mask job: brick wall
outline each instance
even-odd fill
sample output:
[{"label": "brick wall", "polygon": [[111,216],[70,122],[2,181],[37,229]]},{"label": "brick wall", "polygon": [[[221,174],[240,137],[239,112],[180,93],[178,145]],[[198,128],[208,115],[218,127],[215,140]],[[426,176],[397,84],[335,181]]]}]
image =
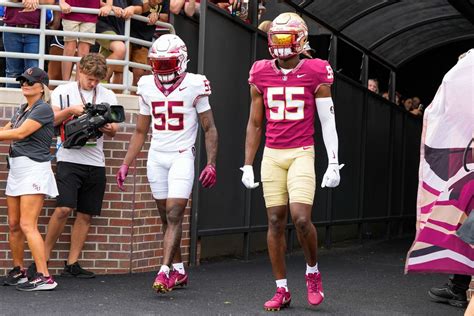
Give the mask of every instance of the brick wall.
[{"label": "brick wall", "polygon": [[[150,191],[146,176],[146,160],[149,141],[143,151],[130,169],[126,184],[126,192],[119,191],[115,183],[115,175],[125,155],[130,137],[133,132],[137,116],[138,103],[136,97],[130,96],[119,96],[119,102],[125,106],[127,114],[127,120],[121,126],[119,133],[112,139],[106,137],[104,147],[106,162],[107,185],[101,216],[93,218],[91,228],[80,261],[84,268],[89,269],[99,274],[139,272],[156,270],[162,260],[162,243],[161,223],[155,202]],[[8,144],[0,141],[0,275],[4,275],[12,265],[8,242],[8,227],[5,189],[8,172],[4,158],[8,152]],[[67,257],[69,246],[71,226],[75,216],[71,216],[64,231],[55,248],[49,264],[52,273],[56,274],[60,272]],[[2,127],[12,116],[14,109],[21,101],[21,94],[15,89],[0,89],[0,123]],[[188,261],[190,239],[190,204],[188,204],[183,225],[183,237],[181,250],[183,255],[183,260]],[[39,227],[40,231],[44,236],[50,215],[54,210],[55,201],[49,198],[45,203],[44,211],[39,219]],[[32,261],[30,253],[26,245],[26,266]]]}]

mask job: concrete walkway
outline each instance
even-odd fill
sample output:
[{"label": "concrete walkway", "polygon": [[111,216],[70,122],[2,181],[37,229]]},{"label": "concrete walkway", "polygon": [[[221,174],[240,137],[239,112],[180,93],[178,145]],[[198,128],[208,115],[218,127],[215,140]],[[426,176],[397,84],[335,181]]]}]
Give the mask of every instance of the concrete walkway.
[{"label": "concrete walkway", "polygon": [[[151,288],[155,273],[145,273],[130,275],[101,276],[91,280],[67,279],[57,278],[59,285],[55,291],[24,293],[17,291],[12,287],[0,287],[0,315],[7,315],[208,315],[269,315],[262,308],[263,303],[273,295],[275,288],[267,255],[261,255],[247,262],[239,260],[228,260],[203,264],[198,267],[187,268],[190,275],[190,283],[187,288],[175,290],[165,295],[157,295]],[[447,275],[403,275],[403,266],[406,253],[411,243],[410,238],[388,241],[367,243],[363,245],[351,244],[340,245],[330,250],[320,250],[320,269],[322,273],[326,298],[322,305],[316,308],[309,307],[306,301],[306,291],[304,277],[305,265],[302,253],[295,253],[287,257],[288,278],[292,299],[291,307],[281,311],[278,315],[410,315],[448,316],[463,315],[463,310],[429,301],[427,291],[432,286],[444,284],[447,280]]]}]

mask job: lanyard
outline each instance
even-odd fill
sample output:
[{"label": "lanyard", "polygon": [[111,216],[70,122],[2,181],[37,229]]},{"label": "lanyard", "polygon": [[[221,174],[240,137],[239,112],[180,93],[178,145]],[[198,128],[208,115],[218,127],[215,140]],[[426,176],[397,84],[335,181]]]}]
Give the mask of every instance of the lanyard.
[{"label": "lanyard", "polygon": [[[78,91],[80,96],[84,106],[85,105],[87,104],[87,103],[81,91],[80,85],[78,81],[77,86],[78,84]],[[92,104],[96,104],[97,88],[96,86],[93,91],[93,93]]]},{"label": "lanyard", "polygon": [[[16,119],[14,123],[13,124],[12,128],[16,128],[18,127],[17,125],[25,116],[31,109],[26,110],[28,106],[27,104],[26,104],[23,109],[23,111],[22,113],[18,114]],[[22,110],[21,107],[19,111],[21,111]]]}]

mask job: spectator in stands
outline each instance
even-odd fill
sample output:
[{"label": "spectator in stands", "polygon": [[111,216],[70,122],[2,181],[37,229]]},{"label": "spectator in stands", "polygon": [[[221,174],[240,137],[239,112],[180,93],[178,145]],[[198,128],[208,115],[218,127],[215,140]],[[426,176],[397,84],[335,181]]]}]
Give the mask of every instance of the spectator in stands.
[{"label": "spectator in stands", "polygon": [[379,93],[379,84],[377,79],[373,78],[368,80],[368,90],[369,90],[377,94]]},{"label": "spectator in stands", "polygon": [[382,97],[388,100],[390,100],[388,91],[386,91],[382,93]]},{"label": "spectator in stands", "polygon": [[[79,265],[78,260],[88,234],[92,216],[100,215],[106,184],[105,159],[103,149],[104,138],[90,139],[85,146],[79,149],[67,149],[60,146],[57,152],[57,170],[56,175],[59,191],[56,208],[50,219],[45,240],[45,248],[46,258],[49,259],[55,243],[62,233],[69,215],[75,209],[77,213],[71,233],[71,241],[69,254],[61,276],[84,278],[94,278],[94,273],[84,269]],[[99,103],[106,102],[110,104],[117,104],[116,95],[111,91],[98,84],[106,75],[107,71],[106,60],[101,54],[91,53],[81,58],[78,70],[78,81],[60,85],[52,93],[52,104],[55,115],[54,124],[59,125],[72,116],[82,115],[85,103]],[[103,125],[100,131],[110,137],[114,136],[118,128],[117,123]]]},{"label": "spectator in stands", "polygon": [[[170,4],[170,0],[150,0],[143,4],[143,16],[147,16],[149,19],[149,25],[155,27],[154,24],[158,21],[165,22],[169,21]],[[134,29],[133,24],[135,20],[132,20],[132,32]]]},{"label": "spectator in stands", "polygon": [[[46,47],[49,47],[49,54],[51,55],[62,56],[64,49],[64,42],[62,36],[47,36],[47,42]],[[62,65],[61,61],[54,61],[50,60],[48,63],[48,76],[50,80],[62,80]],[[49,27],[50,29],[55,30],[62,30],[61,15],[62,13],[59,11],[53,11],[53,20]],[[50,89],[54,88],[50,83]]]},{"label": "spectator in stands", "polygon": [[[54,4],[54,0],[22,0],[24,8],[5,7],[4,12],[4,24],[7,26],[22,28],[29,28],[38,29],[40,24],[40,10],[38,10],[38,4]],[[39,35],[3,32],[3,40],[5,51],[10,52],[38,54],[39,52]],[[28,59],[6,58],[6,76],[10,78],[16,78],[27,69],[38,66],[38,59]],[[18,84],[7,83],[6,87],[19,87]]]},{"label": "spectator in stands", "polygon": [[413,104],[414,105],[412,105],[414,109],[418,109],[423,110],[424,107],[422,103],[421,105],[421,101],[419,97],[415,96],[412,98]]},{"label": "spectator in stands", "polygon": [[258,11],[258,21],[262,20],[261,19],[261,17],[266,11],[266,6],[265,8],[266,0],[259,0]]},{"label": "spectator in stands", "polygon": [[[6,62],[4,57],[1,57],[0,60],[0,77],[5,77],[5,74]],[[0,6],[0,26],[4,26],[3,25],[4,7],[2,6]],[[4,51],[3,38],[4,37],[0,35],[0,51]],[[0,87],[4,87],[5,85],[4,83],[0,83]]]},{"label": "spectator in stands", "polygon": [[[115,16],[100,16],[96,28],[96,32],[101,34],[118,35],[124,35],[125,30],[124,21],[126,19],[130,19],[133,14],[141,14],[143,9],[143,4],[141,0],[113,0],[113,5],[112,9],[114,12]],[[125,42],[118,40],[108,40],[100,39],[96,41],[100,44],[100,53],[108,59],[124,60],[126,51]],[[123,84],[123,66],[115,65],[108,66],[108,71],[105,79],[108,83],[112,77],[112,83],[119,84]]]},{"label": "spectator in stands", "polygon": [[[11,141],[7,166],[9,170],[5,194],[7,198],[9,230],[9,241],[14,267],[8,274],[4,281],[5,285],[17,286],[18,290],[26,291],[53,290],[57,285],[48,271],[43,238],[38,230],[38,219],[42,209],[45,195],[54,197],[58,195],[58,191],[51,166],[51,157],[50,148],[54,134],[54,114],[49,103],[50,96],[48,86],[49,80],[46,72],[36,67],[28,69],[18,77],[23,95],[27,103],[22,104],[11,120],[0,132],[0,141]],[[28,280],[23,262],[25,237],[37,268],[37,273]]]},{"label": "spectator in stands", "polygon": [[401,94],[398,92],[396,92],[395,95],[395,103],[396,105],[400,105],[401,99]]},{"label": "spectator in stands", "polygon": [[270,20],[265,20],[263,21],[259,24],[258,29],[266,33],[268,33],[268,31],[271,27],[272,21]]},{"label": "spectator in stands", "polygon": [[[199,15],[200,11],[200,0],[170,0],[170,12],[174,14],[179,14],[184,6],[184,11],[187,16],[191,17],[195,15]],[[229,6],[233,4],[235,0],[210,0],[208,1],[217,5],[221,8],[227,10]]]},{"label": "spectator in stands", "polygon": [[[91,33],[95,33],[97,20],[97,16],[93,14],[83,13],[75,13],[71,12],[72,7],[78,7],[99,9],[100,7],[99,16],[108,16],[112,9],[112,0],[106,0],[106,4],[101,7],[101,0],[60,0],[59,3],[62,13],[62,20],[63,30],[69,32]],[[80,57],[84,56],[89,53],[90,47],[95,43],[95,39],[91,38],[74,36],[64,36],[64,56],[75,56],[77,47],[77,55]],[[64,61],[62,63],[62,79],[67,81],[70,79],[72,70],[72,62]]]},{"label": "spectator in stands", "polygon": [[[142,16],[146,16],[149,20],[149,24],[136,20],[132,20],[130,34],[132,37],[147,41],[152,41],[154,36],[156,27],[155,24],[157,21],[168,22],[169,16],[169,0],[150,0],[146,3],[144,3]],[[132,43],[130,46],[130,61],[147,65],[148,63],[148,48],[144,46]],[[139,68],[132,68],[133,76],[133,85],[136,86],[139,80],[146,72],[146,70]]]},{"label": "spectator in stands", "polygon": [[402,101],[404,107],[407,111],[411,111],[412,109],[413,104],[413,100],[411,98],[407,98]]}]

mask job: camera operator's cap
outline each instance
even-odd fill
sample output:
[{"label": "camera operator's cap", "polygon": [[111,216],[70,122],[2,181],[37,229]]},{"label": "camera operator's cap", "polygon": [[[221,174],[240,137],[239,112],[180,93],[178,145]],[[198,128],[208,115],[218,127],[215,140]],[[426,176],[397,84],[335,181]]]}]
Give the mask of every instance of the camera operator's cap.
[{"label": "camera operator's cap", "polygon": [[24,71],[24,73],[16,78],[16,81],[21,81],[19,80],[25,79],[31,82],[37,83],[37,82],[41,83],[45,85],[49,85],[49,78],[47,73],[43,70],[37,67],[31,67]]}]

